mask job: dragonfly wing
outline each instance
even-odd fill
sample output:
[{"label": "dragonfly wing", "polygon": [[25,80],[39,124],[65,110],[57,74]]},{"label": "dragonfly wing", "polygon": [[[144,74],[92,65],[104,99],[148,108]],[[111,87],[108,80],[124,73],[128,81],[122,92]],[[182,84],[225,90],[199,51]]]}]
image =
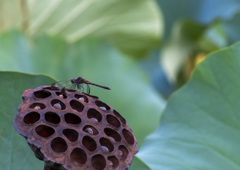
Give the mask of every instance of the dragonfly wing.
[{"label": "dragonfly wing", "polygon": [[76,89],[80,92],[83,92],[84,91],[84,87],[81,85],[79,83],[77,88],[79,89]]},{"label": "dragonfly wing", "polygon": [[67,89],[71,89],[72,84],[73,85],[71,81],[69,80],[67,81],[60,81],[55,83],[56,85],[63,88],[64,87]]},{"label": "dragonfly wing", "polygon": [[72,84],[71,87],[70,85],[68,89],[77,90],[79,89],[77,88],[76,84]]},{"label": "dragonfly wing", "polygon": [[89,84],[104,88],[104,86],[97,85],[89,82],[85,83],[72,83],[72,81],[70,80],[66,80],[68,81],[61,81],[54,83],[56,85],[62,88],[70,89],[72,90],[76,90],[80,92],[84,92],[86,89],[86,92],[84,93],[90,94],[90,89]]}]

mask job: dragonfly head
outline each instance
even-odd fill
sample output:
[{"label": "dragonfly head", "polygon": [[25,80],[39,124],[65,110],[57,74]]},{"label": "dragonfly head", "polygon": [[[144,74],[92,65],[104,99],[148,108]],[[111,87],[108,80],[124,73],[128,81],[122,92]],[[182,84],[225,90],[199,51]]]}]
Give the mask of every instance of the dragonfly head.
[{"label": "dragonfly head", "polygon": [[76,79],[74,78],[72,78],[71,81],[72,84],[76,83]]}]

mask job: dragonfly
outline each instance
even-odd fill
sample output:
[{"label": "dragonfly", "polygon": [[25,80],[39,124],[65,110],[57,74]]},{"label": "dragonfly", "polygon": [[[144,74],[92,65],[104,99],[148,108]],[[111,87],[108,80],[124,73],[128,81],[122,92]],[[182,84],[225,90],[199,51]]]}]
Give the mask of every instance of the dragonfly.
[{"label": "dragonfly", "polygon": [[78,78],[73,78],[70,80],[56,82],[51,85],[53,88],[56,85],[65,89],[67,89],[76,90],[81,92],[84,91],[84,87],[88,88],[87,89],[87,94],[90,94],[90,89],[89,85],[91,85],[99,87],[104,89],[111,90],[109,87],[104,86],[93,83],[87,80],[82,77],[76,77]]}]

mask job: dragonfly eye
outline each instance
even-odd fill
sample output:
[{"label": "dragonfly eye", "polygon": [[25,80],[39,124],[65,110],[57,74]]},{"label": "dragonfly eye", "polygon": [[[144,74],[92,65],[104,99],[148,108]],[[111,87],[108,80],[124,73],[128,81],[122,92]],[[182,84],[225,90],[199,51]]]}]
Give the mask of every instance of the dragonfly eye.
[{"label": "dragonfly eye", "polygon": [[74,79],[75,78],[71,79],[71,83],[73,84],[77,81]]}]

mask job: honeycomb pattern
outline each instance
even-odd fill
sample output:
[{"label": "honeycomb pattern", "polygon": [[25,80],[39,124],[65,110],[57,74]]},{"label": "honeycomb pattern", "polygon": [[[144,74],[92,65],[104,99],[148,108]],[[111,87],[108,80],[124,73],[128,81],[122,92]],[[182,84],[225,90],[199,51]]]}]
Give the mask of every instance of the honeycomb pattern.
[{"label": "honeycomb pattern", "polygon": [[52,169],[70,170],[93,169],[99,170],[116,169],[128,169],[132,161],[134,155],[138,150],[136,140],[125,120],[117,111],[101,101],[97,97],[71,90],[62,90],[61,88],[48,86],[41,86],[35,89],[29,89],[24,92],[22,96],[23,101],[18,108],[18,113],[14,120],[14,125],[19,134],[25,137],[32,150],[34,151],[36,157],[45,162],[45,170]]}]

